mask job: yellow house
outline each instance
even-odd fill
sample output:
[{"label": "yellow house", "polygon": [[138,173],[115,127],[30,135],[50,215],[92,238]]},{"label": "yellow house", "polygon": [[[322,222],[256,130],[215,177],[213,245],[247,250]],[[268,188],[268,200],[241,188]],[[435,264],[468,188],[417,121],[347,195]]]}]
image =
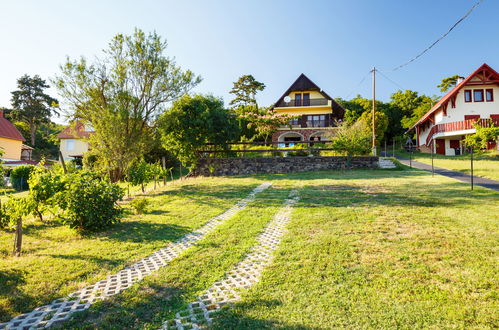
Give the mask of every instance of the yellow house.
[{"label": "yellow house", "polygon": [[60,141],[60,151],[65,161],[74,160],[79,158],[81,159],[85,153],[89,150],[89,147],[87,139],[93,131],[90,127],[87,127],[82,121],[77,121],[65,128],[62,132],[57,135],[57,137]]},{"label": "yellow house", "polygon": [[0,110],[0,147],[3,151],[2,160],[5,161],[17,161],[21,160],[21,152],[23,144],[25,140],[21,133],[17,129],[10,121],[4,118],[4,114],[3,110]]},{"label": "yellow house", "polygon": [[273,110],[278,114],[285,114],[296,117],[290,121],[290,125],[284,126],[280,128],[273,134],[272,139],[275,142],[289,142],[285,144],[295,141],[319,141],[324,138],[325,133],[332,130],[337,129],[338,123],[342,121],[345,111],[341,105],[339,104],[306,76],[302,73],[278,100],[273,106]]}]

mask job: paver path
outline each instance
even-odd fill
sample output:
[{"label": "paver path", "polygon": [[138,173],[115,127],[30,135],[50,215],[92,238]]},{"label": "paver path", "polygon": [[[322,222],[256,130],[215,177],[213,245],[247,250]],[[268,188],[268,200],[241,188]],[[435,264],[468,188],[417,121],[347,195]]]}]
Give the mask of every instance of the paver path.
[{"label": "paver path", "polygon": [[261,235],[257,239],[258,243],[244,259],[239,263],[227,275],[225,279],[214,283],[212,287],[198,297],[196,301],[189,304],[187,309],[177,313],[175,319],[166,321],[163,325],[163,329],[198,329],[212,323],[213,313],[217,312],[220,308],[226,305],[240,300],[240,294],[242,289],[246,289],[258,282],[262,271],[271,261],[272,257],[272,253],[278,246],[285,231],[285,227],[290,219],[293,204],[298,201],[297,191],[293,190],[285,201],[283,206],[277,213]]},{"label": "paver path", "polygon": [[93,303],[119,293],[153,272],[165,266],[172,260],[178,256],[188,248],[195,244],[222,223],[243,209],[251,202],[255,199],[256,195],[271,186],[271,183],[266,182],[257,187],[245,198],[240,201],[223,213],[213,218],[200,228],[186,235],[182,238],[157,251],[152,254],[120,271],[116,274],[108,276],[107,278],[81,290],[71,294],[66,298],[57,299],[50,304],[36,308],[32,312],[20,315],[5,323],[0,324],[0,329],[15,329],[48,328],[54,324],[68,319],[72,313],[85,310]]}]

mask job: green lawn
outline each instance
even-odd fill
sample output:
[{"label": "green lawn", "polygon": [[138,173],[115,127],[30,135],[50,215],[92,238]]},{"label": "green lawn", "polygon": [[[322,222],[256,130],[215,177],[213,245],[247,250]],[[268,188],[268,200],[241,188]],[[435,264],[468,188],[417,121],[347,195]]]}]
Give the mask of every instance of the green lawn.
[{"label": "green lawn", "polygon": [[259,179],[247,178],[228,179],[222,178],[210,178],[208,179],[188,179],[176,182],[158,190],[150,199],[151,203],[150,212],[144,216],[131,215],[107,232],[81,237],[68,228],[55,222],[41,223],[33,219],[27,223],[24,232],[22,257],[16,258],[10,256],[13,243],[13,232],[0,230],[0,322],[5,321],[20,313],[29,311],[38,306],[49,302],[104,278],[109,274],[117,271],[149,254],[170,242],[201,226],[212,217],[221,213],[245,196],[256,186],[261,183]]},{"label": "green lawn", "polygon": [[[474,175],[496,180],[499,180],[499,153],[495,152],[487,152],[485,153],[474,154]],[[458,171],[469,174],[471,165],[469,153],[468,155],[452,156],[434,155],[434,166]],[[414,153],[413,156],[414,160],[428,164],[431,164],[431,154],[425,153]],[[396,152],[397,155],[407,158],[409,158],[409,154],[405,151]]]},{"label": "green lawn", "polygon": [[[114,298],[96,304],[88,311],[77,316],[63,328],[158,328],[164,320],[170,319],[237,264],[255,243],[255,239],[276,212],[291,189],[297,187],[302,198],[296,205],[288,229],[271,265],[264,272],[261,282],[244,294],[242,301],[220,315],[213,327],[218,328],[380,328],[498,328],[497,244],[499,237],[499,193],[479,187],[472,192],[466,184],[418,170],[386,171],[323,172],[255,177],[260,180],[273,180],[273,187],[259,195],[254,203],[164,268]],[[226,185],[243,178],[224,179]]]}]

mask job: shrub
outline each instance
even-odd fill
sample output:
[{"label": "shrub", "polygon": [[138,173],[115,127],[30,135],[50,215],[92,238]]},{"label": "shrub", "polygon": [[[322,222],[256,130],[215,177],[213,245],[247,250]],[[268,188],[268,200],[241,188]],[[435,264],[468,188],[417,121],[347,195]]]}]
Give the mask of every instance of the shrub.
[{"label": "shrub", "polygon": [[28,183],[28,181],[31,171],[33,171],[36,167],[32,165],[22,165],[12,169],[10,176],[10,179],[13,186],[16,190],[26,190],[29,188]]},{"label": "shrub", "polygon": [[147,209],[149,205],[149,203],[148,199],[141,197],[136,197],[138,198],[134,198],[129,204],[134,210],[136,214],[143,214],[147,212]]},{"label": "shrub", "polygon": [[40,221],[43,221],[43,211],[48,207],[54,205],[54,196],[58,193],[64,190],[64,182],[62,173],[58,171],[51,171],[44,168],[35,168],[31,173],[28,181],[30,192],[30,196],[33,201],[33,214],[39,217]]},{"label": "shrub", "polygon": [[63,213],[61,217],[61,222],[80,232],[88,232],[101,230],[112,224],[119,222],[122,215],[122,210],[117,203],[124,195],[124,191],[116,184],[112,183],[107,180],[102,180],[91,173],[83,171],[64,176],[65,189],[57,194],[58,205],[63,209]]}]

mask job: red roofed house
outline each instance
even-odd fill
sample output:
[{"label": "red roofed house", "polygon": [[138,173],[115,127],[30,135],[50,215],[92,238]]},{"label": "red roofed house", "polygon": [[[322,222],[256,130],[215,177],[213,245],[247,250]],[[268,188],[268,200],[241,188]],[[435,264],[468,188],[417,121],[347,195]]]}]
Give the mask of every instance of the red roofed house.
[{"label": "red roofed house", "polygon": [[[436,153],[444,155],[451,155],[462,154],[464,147],[462,140],[468,135],[476,133],[473,123],[477,122],[482,126],[489,126],[493,122],[495,126],[499,126],[499,73],[485,63],[465,79],[461,81],[421,118],[411,129],[416,129],[417,145],[422,152],[431,152],[432,145]],[[489,148],[495,148],[497,143],[490,143]]]},{"label": "red roofed house", "polygon": [[21,133],[17,129],[10,121],[4,118],[4,114],[3,110],[0,110],[0,147],[3,151],[2,161],[17,161],[21,160],[21,152],[23,144],[25,140]]},{"label": "red roofed house", "polygon": [[62,132],[57,135],[57,138],[60,139],[60,150],[65,161],[66,160],[73,160],[78,158],[82,158],[84,153],[88,151],[89,148],[87,139],[93,131],[92,127],[87,126],[82,122],[77,120],[72,124],[65,128]]}]

